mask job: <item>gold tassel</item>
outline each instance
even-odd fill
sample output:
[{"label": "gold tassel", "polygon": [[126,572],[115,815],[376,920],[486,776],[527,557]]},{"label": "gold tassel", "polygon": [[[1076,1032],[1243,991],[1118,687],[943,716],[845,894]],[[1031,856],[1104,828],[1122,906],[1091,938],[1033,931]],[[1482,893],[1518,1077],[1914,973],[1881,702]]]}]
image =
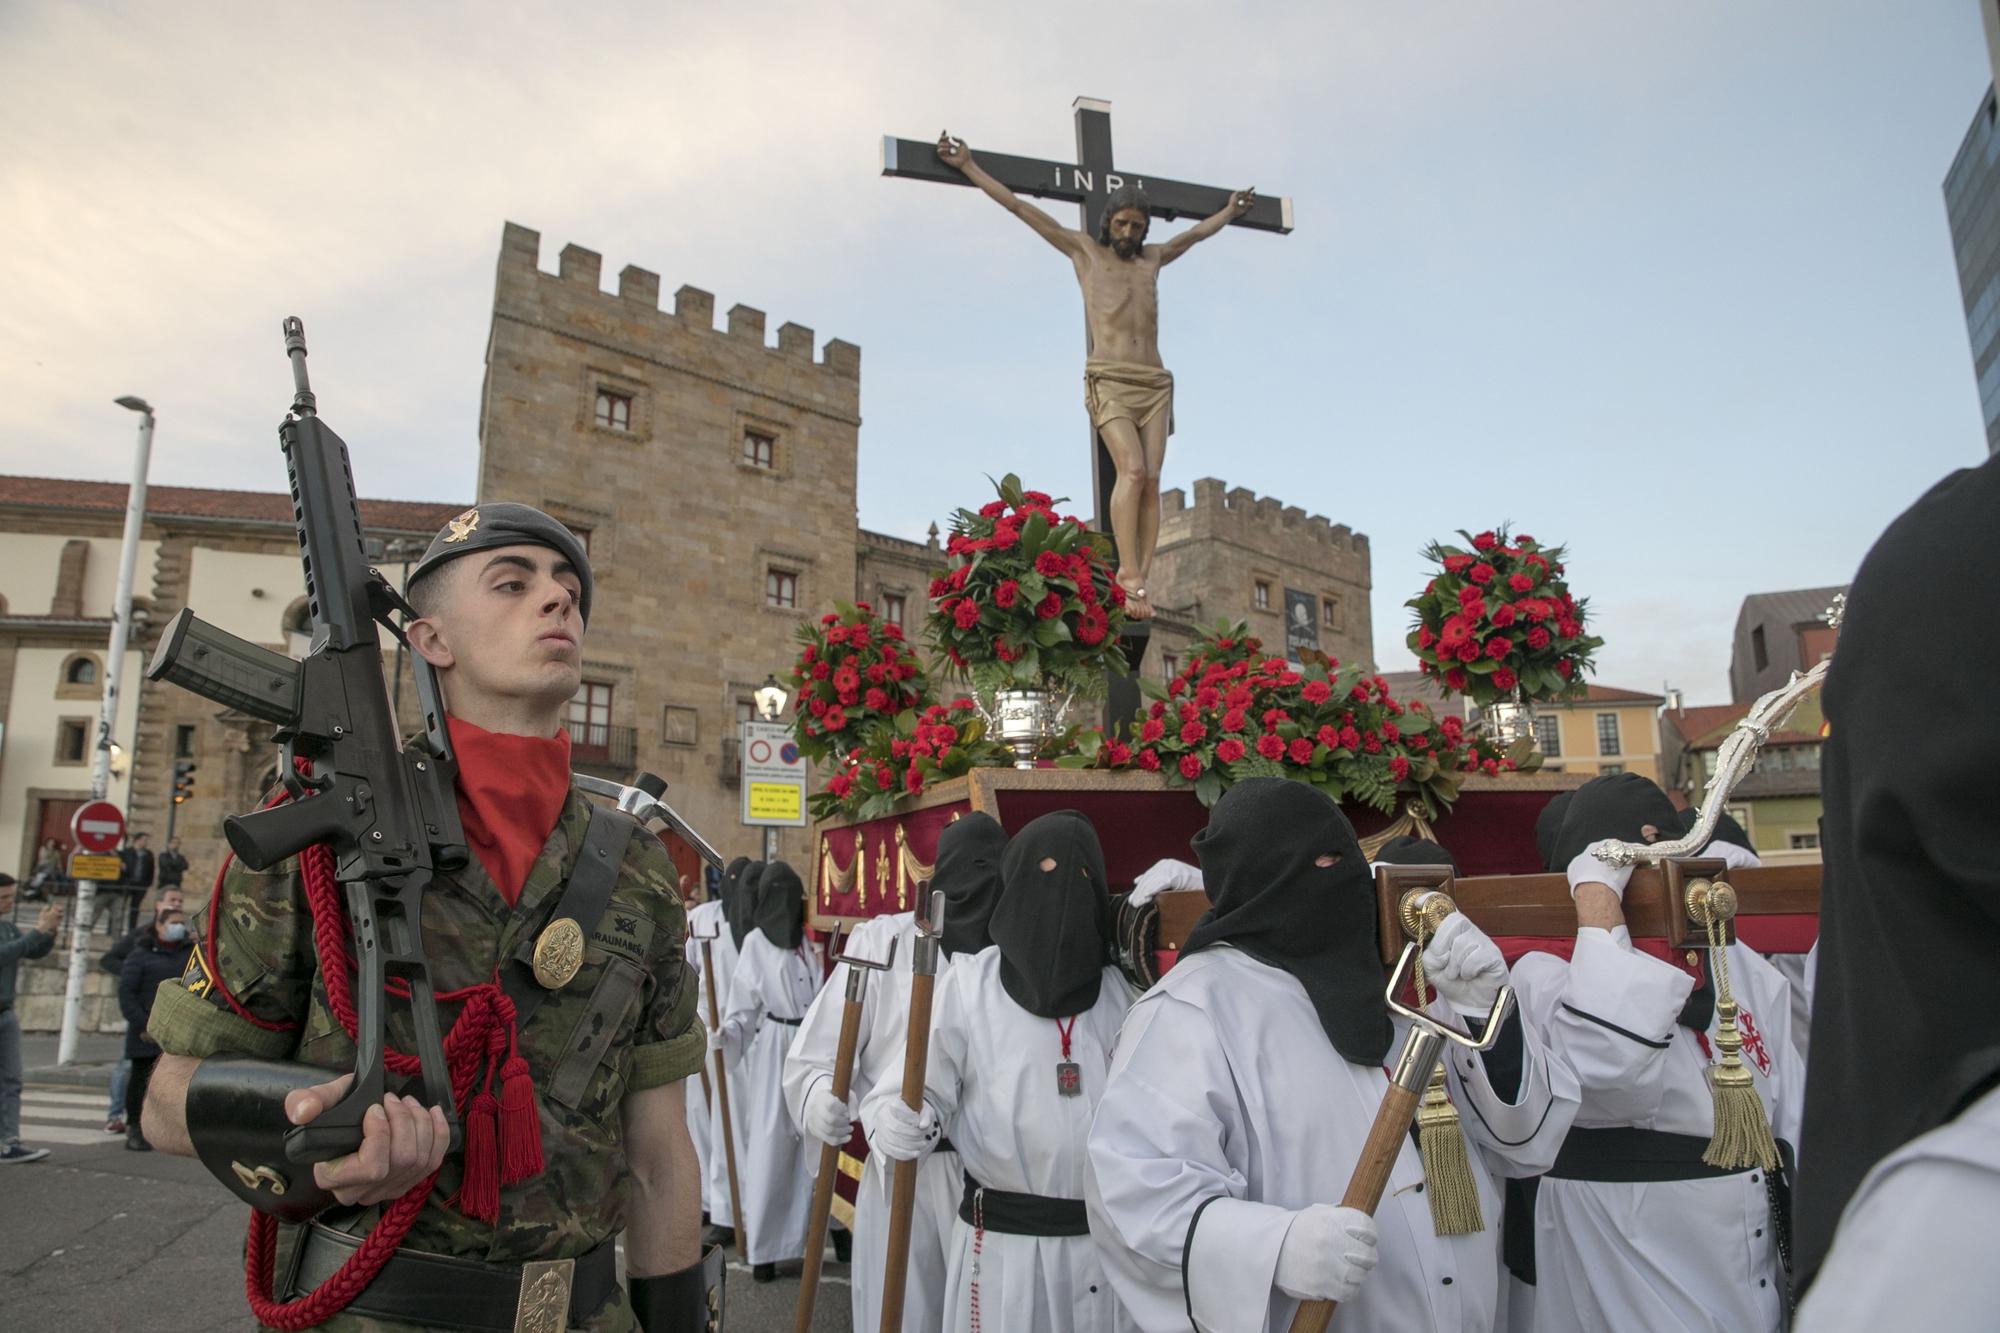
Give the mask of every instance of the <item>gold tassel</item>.
[{"label": "gold tassel", "polygon": [[1434,1070],[1417,1113],[1418,1143],[1434,1231],[1437,1236],[1464,1235],[1484,1230],[1483,1217],[1458,1114],[1446,1095],[1443,1064]]},{"label": "gold tassel", "polygon": [[[1432,1071],[1416,1117],[1421,1164],[1435,1235],[1444,1236],[1471,1234],[1484,1230],[1483,1217],[1458,1113],[1446,1094],[1446,1073],[1441,1061]],[[1413,932],[1418,946],[1412,969],[1418,1010],[1428,1008],[1421,955],[1432,920],[1418,912]]]},{"label": "gold tassel", "polygon": [[1690,916],[1706,928],[1716,992],[1717,1032],[1715,1044],[1719,1057],[1707,1070],[1713,1105],[1713,1135],[1702,1157],[1705,1163],[1722,1170],[1758,1168],[1768,1171],[1779,1167],[1779,1154],[1752,1075],[1740,1058],[1741,1038],[1736,1022],[1737,1007],[1729,983],[1724,922],[1734,916],[1735,894],[1727,883],[1695,883],[1688,890]]}]

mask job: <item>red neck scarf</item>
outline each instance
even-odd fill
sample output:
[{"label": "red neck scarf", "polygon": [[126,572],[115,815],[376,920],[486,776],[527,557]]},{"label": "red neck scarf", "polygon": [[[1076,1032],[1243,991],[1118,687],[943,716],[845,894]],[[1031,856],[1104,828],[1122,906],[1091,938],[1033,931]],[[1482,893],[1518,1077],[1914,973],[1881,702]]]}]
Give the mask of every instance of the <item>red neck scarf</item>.
[{"label": "red neck scarf", "polygon": [[527,875],[559,821],[569,792],[571,741],[565,728],[550,739],[495,733],[448,715],[447,725],[458,763],[457,802],[466,840],[509,907],[515,904]]}]

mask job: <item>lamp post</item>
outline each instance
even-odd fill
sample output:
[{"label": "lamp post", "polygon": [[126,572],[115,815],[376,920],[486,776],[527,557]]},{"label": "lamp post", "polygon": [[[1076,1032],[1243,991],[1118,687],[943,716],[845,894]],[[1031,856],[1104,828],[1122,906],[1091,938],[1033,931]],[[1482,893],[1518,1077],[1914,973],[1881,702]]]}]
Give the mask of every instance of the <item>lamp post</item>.
[{"label": "lamp post", "polygon": [[[753,692],[754,705],[765,722],[776,722],[784,709],[788,696],[786,691],[778,682],[774,673],[767,673],[766,681]],[[763,859],[767,864],[775,858],[776,835],[774,827],[766,826],[763,835]]]},{"label": "lamp post", "polygon": [[[110,783],[120,688],[132,622],[132,595],[138,548],[144,520],[146,491],[155,413],[144,399],[129,395],[115,399],[117,405],[140,414],[132,480],[129,487],[99,723],[93,755],[90,790],[92,801],[105,799]],[[57,1056],[58,1066],[74,1063],[80,1030],[84,988],[89,969],[89,938],[95,915],[95,882],[81,879],[76,882],[67,980]]]}]

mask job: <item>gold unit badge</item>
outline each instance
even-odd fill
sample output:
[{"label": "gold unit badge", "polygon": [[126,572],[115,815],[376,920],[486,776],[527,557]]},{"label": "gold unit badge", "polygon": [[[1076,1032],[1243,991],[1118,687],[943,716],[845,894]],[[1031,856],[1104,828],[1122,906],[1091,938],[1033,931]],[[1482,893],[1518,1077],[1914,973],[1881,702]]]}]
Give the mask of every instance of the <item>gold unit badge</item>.
[{"label": "gold unit badge", "polygon": [[552,921],[537,939],[532,958],[532,970],[537,983],[550,990],[560,990],[573,979],[581,965],[584,947],[583,933],[575,920],[565,917]]},{"label": "gold unit badge", "polygon": [[479,511],[474,508],[466,511],[458,517],[448,520],[449,534],[442,539],[445,544],[455,544],[467,540],[477,528],[479,519]]}]

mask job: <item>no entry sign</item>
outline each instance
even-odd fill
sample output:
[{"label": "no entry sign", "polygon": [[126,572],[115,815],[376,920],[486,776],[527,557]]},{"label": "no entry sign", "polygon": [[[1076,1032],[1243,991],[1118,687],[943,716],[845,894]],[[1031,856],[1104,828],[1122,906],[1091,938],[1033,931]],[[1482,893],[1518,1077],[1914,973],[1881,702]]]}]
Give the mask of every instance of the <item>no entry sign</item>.
[{"label": "no entry sign", "polygon": [[125,834],[125,819],[121,810],[109,801],[97,800],[86,803],[74,812],[71,823],[71,832],[78,850],[93,853],[107,853],[115,850]]}]

